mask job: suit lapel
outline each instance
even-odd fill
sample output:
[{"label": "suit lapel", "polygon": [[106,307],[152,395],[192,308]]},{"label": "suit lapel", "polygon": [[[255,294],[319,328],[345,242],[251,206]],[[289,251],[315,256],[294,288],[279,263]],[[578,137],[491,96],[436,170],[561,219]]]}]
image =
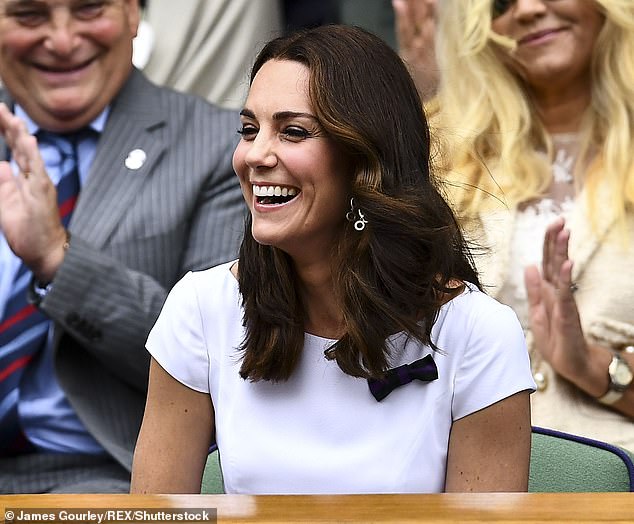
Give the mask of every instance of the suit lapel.
[{"label": "suit lapel", "polygon": [[[152,171],[153,167],[165,150],[166,145],[161,138],[163,134],[154,131],[164,126],[166,122],[158,92],[138,71],[134,70],[112,107],[103,133],[100,138],[86,185],[82,189],[70,226],[70,230],[96,247],[102,248]],[[132,150],[142,150],[146,156],[145,162],[137,169],[131,169],[126,166],[126,159]]]}]

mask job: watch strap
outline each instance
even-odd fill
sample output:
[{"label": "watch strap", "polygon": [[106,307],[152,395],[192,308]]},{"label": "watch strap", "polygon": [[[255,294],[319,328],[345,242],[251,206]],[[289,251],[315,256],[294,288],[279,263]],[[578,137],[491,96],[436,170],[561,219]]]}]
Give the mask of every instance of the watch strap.
[{"label": "watch strap", "polygon": [[615,383],[612,373],[612,368],[621,365],[629,367],[629,365],[626,360],[621,357],[618,353],[614,352],[611,362],[608,369],[609,377],[610,381],[607,393],[597,399],[601,403],[607,405],[611,405],[613,404],[622,398],[629,384],[623,385]]},{"label": "watch strap", "polygon": [[600,403],[607,405],[611,405],[615,403],[623,397],[625,391],[619,391],[612,389],[610,384],[610,388],[606,394],[602,396],[597,399]]}]

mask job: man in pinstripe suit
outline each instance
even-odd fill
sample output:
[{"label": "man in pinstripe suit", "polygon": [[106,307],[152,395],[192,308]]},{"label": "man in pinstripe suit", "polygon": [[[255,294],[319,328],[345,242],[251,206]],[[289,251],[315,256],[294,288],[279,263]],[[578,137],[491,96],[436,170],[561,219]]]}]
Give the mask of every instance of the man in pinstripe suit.
[{"label": "man in pinstripe suit", "polygon": [[[244,205],[231,162],[238,123],[237,115],[196,98],[151,85],[131,64],[132,42],[139,20],[138,0],[0,0],[0,73],[4,87],[0,96],[6,107],[0,105],[0,158],[10,162],[0,162],[0,320],[20,265],[32,271],[28,299],[51,321],[45,341],[22,371],[18,389],[17,412],[23,446],[17,451],[0,450],[0,492],[100,492],[127,491],[133,450],[143,411],[148,363],[144,343],[169,289],[185,272],[211,266],[235,257],[243,225]],[[55,170],[41,136],[72,140],[81,189],[67,229],[60,221],[55,192]],[[0,397],[0,418],[5,400]]]}]

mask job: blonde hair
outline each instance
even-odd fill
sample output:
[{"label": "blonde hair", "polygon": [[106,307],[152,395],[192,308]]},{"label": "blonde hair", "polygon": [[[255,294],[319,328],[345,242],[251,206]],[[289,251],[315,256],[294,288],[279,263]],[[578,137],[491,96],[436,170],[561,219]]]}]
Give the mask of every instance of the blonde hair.
[{"label": "blonde hair", "polygon": [[[499,47],[512,48],[516,43],[491,31],[491,0],[443,0],[439,5],[440,11],[437,50],[442,77],[437,97],[428,104],[434,135],[442,137],[443,143],[435,145],[444,153],[438,157],[446,160],[449,195],[461,215],[473,216],[497,200],[511,207],[538,196],[549,187],[551,179],[552,142],[545,128],[537,117],[525,84],[502,63],[499,57]],[[592,64],[592,85],[591,102],[585,113],[581,127],[581,151],[575,169],[585,166],[592,156],[592,162],[582,179],[588,194],[590,219],[594,223],[599,211],[610,206],[621,220],[634,201],[634,2],[630,0],[594,0],[606,19],[596,42]]]}]

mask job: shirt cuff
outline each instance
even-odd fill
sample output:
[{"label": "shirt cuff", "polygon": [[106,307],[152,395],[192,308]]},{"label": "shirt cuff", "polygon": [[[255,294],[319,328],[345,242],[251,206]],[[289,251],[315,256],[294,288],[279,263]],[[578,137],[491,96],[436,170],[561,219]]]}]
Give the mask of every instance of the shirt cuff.
[{"label": "shirt cuff", "polygon": [[39,305],[44,299],[50,291],[52,287],[52,282],[45,285],[42,285],[33,278],[31,279],[30,288],[31,291],[30,296],[31,301],[36,305]]}]

